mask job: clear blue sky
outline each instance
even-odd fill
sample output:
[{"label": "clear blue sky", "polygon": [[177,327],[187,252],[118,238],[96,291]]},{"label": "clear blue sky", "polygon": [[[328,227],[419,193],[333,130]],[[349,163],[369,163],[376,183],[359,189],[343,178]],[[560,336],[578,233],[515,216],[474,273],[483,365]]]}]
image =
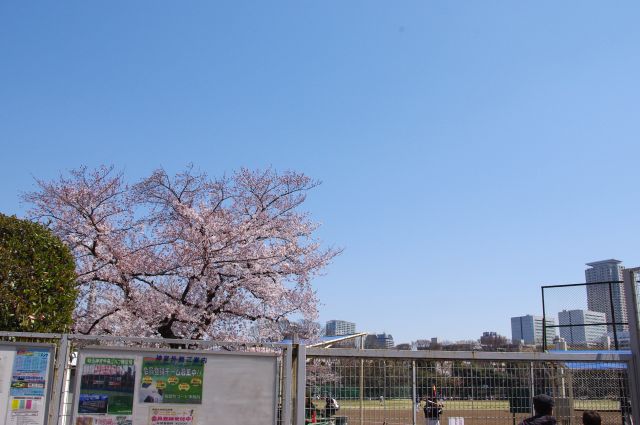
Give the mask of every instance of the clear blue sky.
[{"label": "clear blue sky", "polygon": [[449,339],[478,338],[482,331],[495,330],[510,336],[509,316],[541,312],[540,284],[583,281],[584,262],[614,257],[630,265],[640,265],[638,246],[640,119],[640,3],[631,1],[275,1],[76,1],[52,2],[7,0],[0,3],[0,212],[24,215],[18,194],[33,187],[32,175],[45,179],[78,165],[116,164],[134,180],[161,165],[174,172],[190,162],[216,176],[242,166],[300,170],[325,182],[311,194],[307,207],[323,225],[319,235],[327,242],[346,249],[316,284],[322,303],[320,320],[337,318],[355,321],[360,329],[392,333],[398,342],[433,336]]}]

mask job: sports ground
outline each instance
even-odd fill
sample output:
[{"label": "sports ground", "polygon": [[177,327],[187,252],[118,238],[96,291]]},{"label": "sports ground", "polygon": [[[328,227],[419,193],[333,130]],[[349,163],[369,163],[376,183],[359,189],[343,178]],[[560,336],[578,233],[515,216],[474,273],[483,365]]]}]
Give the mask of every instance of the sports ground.
[{"label": "sports ground", "polygon": [[[381,403],[376,400],[364,400],[360,409],[360,400],[339,400],[340,409],[336,416],[347,416],[349,425],[357,425],[361,423],[360,414],[363,413],[363,425],[408,425],[413,423],[413,416],[415,405],[408,399],[390,399]],[[513,414],[509,412],[509,405],[507,401],[497,401],[492,400],[470,401],[444,401],[444,410],[441,420],[441,425],[448,425],[449,418],[463,418],[464,425],[486,425],[493,424],[508,425],[519,424],[528,414]],[[580,425],[583,410],[596,410],[600,412],[603,425],[622,425],[622,420],[618,402],[609,400],[576,400],[574,406],[573,417],[558,417],[558,425]],[[415,411],[417,424],[423,424],[425,420],[421,408]],[[316,402],[316,406],[322,410],[324,402]],[[459,421],[457,425],[461,425]]]}]

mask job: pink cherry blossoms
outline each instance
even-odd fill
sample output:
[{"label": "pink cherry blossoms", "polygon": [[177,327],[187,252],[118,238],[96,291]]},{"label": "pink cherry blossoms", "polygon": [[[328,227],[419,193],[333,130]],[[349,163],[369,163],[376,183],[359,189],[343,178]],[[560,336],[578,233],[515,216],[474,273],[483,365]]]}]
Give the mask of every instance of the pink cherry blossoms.
[{"label": "pink cherry blossoms", "polygon": [[32,204],[31,217],[47,224],[72,250],[76,259],[80,294],[74,315],[76,332],[86,334],[108,334],[128,336],[160,336],[166,338],[239,339],[259,326],[261,337],[278,338],[283,323],[292,315],[313,319],[317,313],[317,299],[311,284],[312,278],[322,271],[339,250],[322,247],[313,234],[317,226],[306,213],[298,210],[308,191],[319,184],[304,175],[292,172],[279,174],[272,170],[260,171],[241,170],[229,178],[213,179],[190,168],[172,177],[161,168],[135,185],[126,185],[122,174],[104,166],[93,170],[81,168],[52,182],[38,181],[39,190],[24,196]]}]

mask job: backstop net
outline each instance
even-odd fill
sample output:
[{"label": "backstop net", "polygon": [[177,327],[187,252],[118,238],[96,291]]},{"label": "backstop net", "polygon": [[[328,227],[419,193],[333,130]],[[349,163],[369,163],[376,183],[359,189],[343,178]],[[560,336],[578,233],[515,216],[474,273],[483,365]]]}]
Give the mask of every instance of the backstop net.
[{"label": "backstop net", "polygon": [[630,348],[629,331],[625,289],[623,282],[617,281],[609,282],[587,283],[565,285],[542,286],[543,320],[543,350],[622,350]]}]

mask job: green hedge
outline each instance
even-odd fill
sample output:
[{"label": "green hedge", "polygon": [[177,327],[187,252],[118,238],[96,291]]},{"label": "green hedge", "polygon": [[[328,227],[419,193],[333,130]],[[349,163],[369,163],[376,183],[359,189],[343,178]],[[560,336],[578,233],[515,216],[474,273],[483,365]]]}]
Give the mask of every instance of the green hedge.
[{"label": "green hedge", "polygon": [[46,332],[61,332],[68,331],[72,323],[72,315],[77,296],[75,266],[73,257],[69,249],[50,231],[40,224],[0,214],[0,331]]}]

